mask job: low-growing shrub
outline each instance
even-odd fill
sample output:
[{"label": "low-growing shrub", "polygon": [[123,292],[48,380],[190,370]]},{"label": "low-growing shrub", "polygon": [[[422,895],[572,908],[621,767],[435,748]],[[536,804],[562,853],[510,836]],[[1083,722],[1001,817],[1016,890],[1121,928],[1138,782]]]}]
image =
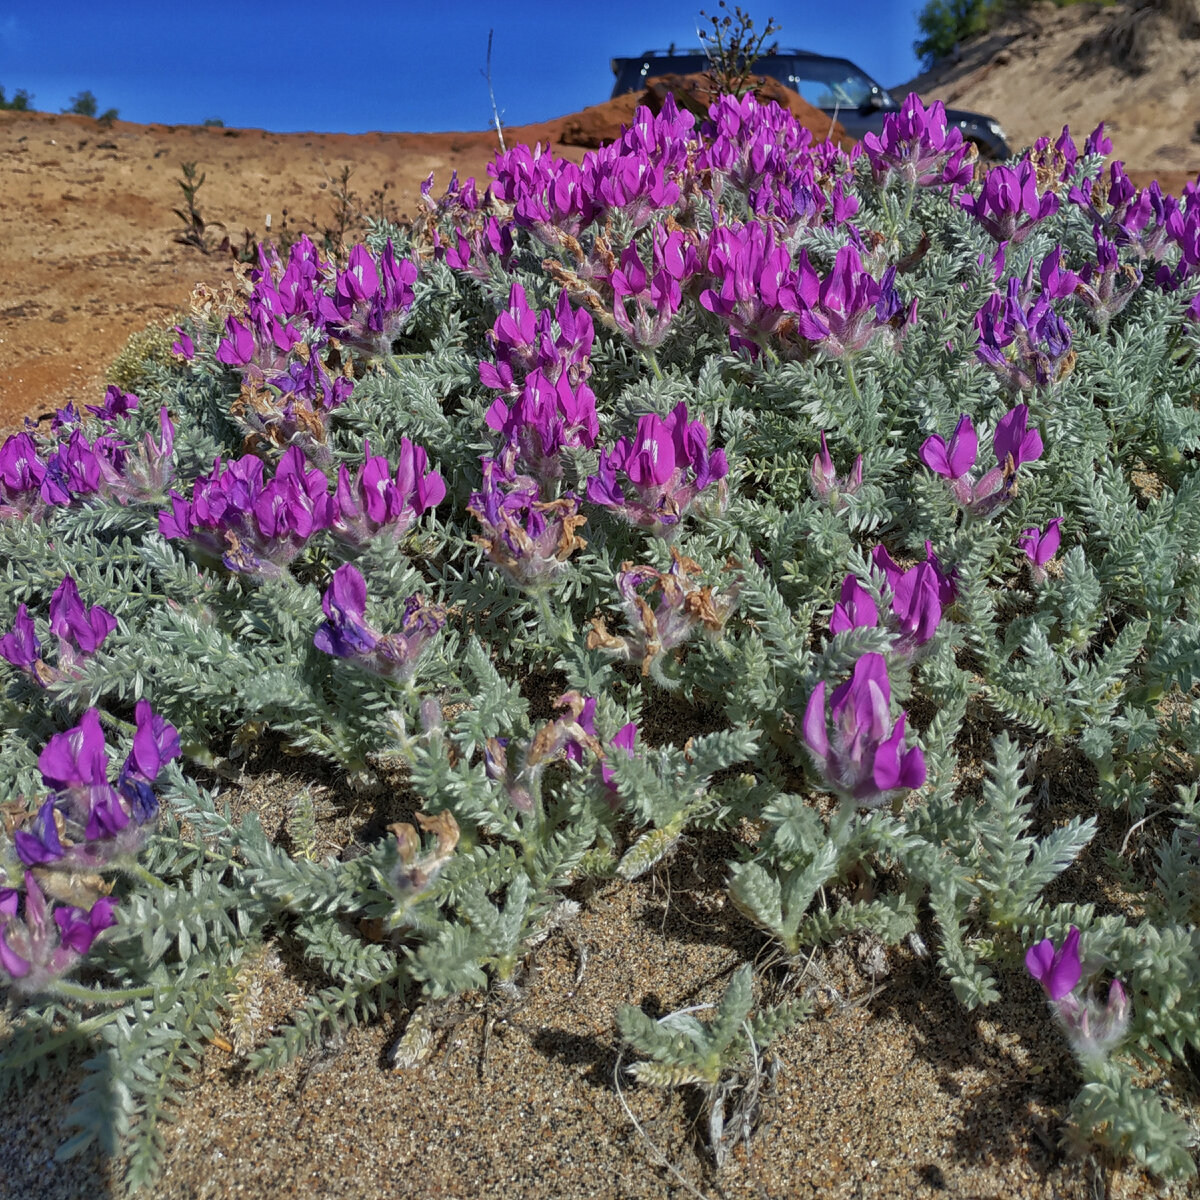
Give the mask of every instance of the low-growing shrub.
[{"label": "low-growing shrub", "polygon": [[[770,962],[738,971],[711,1018],[623,1009],[619,1019],[640,1083],[700,1088],[712,1131],[723,1126],[731,1082],[810,1010],[792,967],[852,932],[935,957],[947,987],[971,1009],[1035,978],[1079,1068],[1069,1136],[1170,1177],[1195,1173],[1185,1098],[1155,1082],[1200,1045],[1200,811],[1197,807],[1200,657],[1200,191],[1178,199],[1131,185],[1099,129],[1081,148],[1065,133],[977,179],[972,150],[914,97],[851,154],[811,139],[779,108],[723,96],[700,126],[668,104],[577,165],[524,145],[496,155],[487,192],[455,179],[410,229],[380,224],[338,264],[300,237],[285,258],[263,246],[241,292],[198,292],[171,349],[138,357],[138,385],[0,447],[0,604],[5,695],[0,969],[13,1011],[0,1078],[18,1088],[52,1059],[86,1058],[66,1153],[97,1142],[129,1153],[131,1186],[152,1180],[163,1152],[162,1114],[271,938],[293,945],[327,978],[282,1030],[246,1051],[253,1068],[280,1067],[337,1029],[402,1002],[414,1012],[393,1063],[419,1064],[432,1036],[421,1006],[461,992],[520,987],[531,947],[562,924],[573,882],[638,879],[703,831],[737,831],[727,886],[736,910],[776,948]],[[368,799],[384,773],[400,770],[419,807],[358,856],[319,858],[312,802],[298,797],[284,846],[251,813],[235,818],[217,795],[231,758],[264,734],[337,765]],[[1072,864],[1101,836],[1116,887],[1099,906]],[[713,714],[690,738],[664,732],[662,709]]]}]

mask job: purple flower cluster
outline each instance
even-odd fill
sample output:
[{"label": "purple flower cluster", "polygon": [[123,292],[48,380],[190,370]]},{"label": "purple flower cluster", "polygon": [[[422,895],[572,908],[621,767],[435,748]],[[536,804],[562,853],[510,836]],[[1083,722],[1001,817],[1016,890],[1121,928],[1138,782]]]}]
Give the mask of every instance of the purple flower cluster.
[{"label": "purple flower cluster", "polygon": [[58,637],[57,665],[53,669],[41,660],[42,645],[24,603],[19,604],[13,630],[0,637],[0,657],[22,670],[35,684],[44,687],[59,678],[77,677],[81,674],[84,660],[94,653],[116,626],[116,618],[102,606],[84,607],[75,580],[68,574],[54,591],[49,606],[50,631]]},{"label": "purple flower cluster", "polygon": [[314,533],[326,529],[355,546],[385,531],[398,539],[415,518],[442,501],[446,484],[436,471],[428,471],[425,451],[402,438],[400,461],[394,481],[386,457],[370,455],[369,444],[365,445],[365,461],[352,482],[347,469],[340,468],[337,488],[330,494],[328,477],[319,469],[309,469],[298,445],[286,450],[273,479],[265,481],[263,460],[252,453],[224,464],[218,457],[210,474],[196,479],[190,501],[171,491],[171,511],[159,513],[159,529],[164,537],[186,539],[201,554],[222,562],[228,570],[260,579],[277,578]]},{"label": "purple flower cluster", "polygon": [[504,438],[500,456],[507,472],[514,472],[519,464],[532,475],[548,482],[562,477],[560,451],[564,448],[594,446],[599,429],[595,395],[587,383],[595,328],[588,312],[571,308],[566,292],[561,292],[553,321],[550,313],[530,309],[523,287],[516,283],[511,288],[508,307],[498,317],[489,338],[495,359],[479,363],[481,383],[502,393],[486,411],[486,425]]},{"label": "purple flower cluster", "polygon": [[43,781],[52,791],[38,810],[29,830],[19,829],[12,835],[17,856],[26,867],[70,871],[95,871],[132,862],[157,817],[159,802],[152,786],[163,766],[181,753],[176,729],[153,711],[148,702],[140,699],[135,710],[135,731],[132,751],[121,768],[115,788],[108,780],[108,753],[97,710],[88,708],[77,727],[52,737],[38,758]]},{"label": "purple flower cluster", "polygon": [[1184,211],[1176,197],[1164,194],[1156,180],[1140,191],[1126,174],[1122,163],[1117,161],[1110,165],[1107,193],[1098,179],[1071,188],[1067,198],[1086,211],[1108,239],[1118,247],[1130,249],[1138,259],[1162,262],[1173,243],[1185,251],[1184,270],[1176,277],[1165,267],[1160,269],[1159,285],[1173,289],[1189,274],[1186,250],[1200,226],[1200,214],[1194,210]]},{"label": "purple flower cluster", "polygon": [[927,111],[916,93],[908,93],[898,113],[890,113],[885,117],[882,134],[867,133],[862,143],[869,159],[876,184],[884,188],[893,174],[908,186],[930,187],[935,186],[964,187],[972,181],[975,148],[963,141],[961,131],[956,127],[948,128],[944,106],[941,101],[935,101]]},{"label": "purple flower cluster", "polygon": [[827,356],[841,357],[857,353],[871,343],[880,332],[890,331],[893,338],[896,330],[915,321],[917,303],[914,298],[906,313],[894,286],[896,266],[889,266],[879,282],[867,272],[855,246],[845,246],[837,252],[833,271],[813,290],[815,275],[802,254],[799,296],[804,306],[796,317],[797,331]]},{"label": "purple flower cluster", "polygon": [[668,232],[662,223],[654,226],[651,249],[652,265],[648,272],[639,255],[636,244],[632,241],[621,254],[619,267],[603,278],[613,293],[613,317],[617,327],[637,349],[644,352],[653,350],[663,342],[683,302],[683,287],[701,270],[696,246],[692,238],[679,229]]},{"label": "purple flower cluster", "polygon": [[367,623],[365,613],[367,594],[365,580],[357,568],[350,564],[344,564],[335,571],[322,600],[322,607],[327,619],[318,629],[313,640],[316,647],[325,653],[338,658],[350,659],[366,670],[385,678],[406,681],[411,678],[424,647],[445,623],[446,611],[442,605],[428,604],[420,594],[409,597],[405,604],[399,631],[386,634],[378,632]]},{"label": "purple flower cluster", "polygon": [[[496,213],[498,206],[490,188],[480,197],[473,178],[461,184],[454,170],[444,196],[437,201],[432,197],[433,173],[421,185],[421,197],[426,209],[424,220],[430,227],[430,238],[436,259],[444,260],[451,268],[484,280],[490,277],[490,259],[495,256],[506,270],[512,265],[514,244],[510,223],[500,221]],[[444,223],[453,225],[445,238],[440,227]]]},{"label": "purple flower cluster", "polygon": [[961,197],[960,203],[996,241],[1018,244],[1026,239],[1039,222],[1058,211],[1060,198],[1052,190],[1039,195],[1036,167],[1027,156],[1015,168],[999,165],[989,171],[978,195]]},{"label": "purple flower cluster", "polygon": [[1079,953],[1080,930],[1072,925],[1062,945],[1056,948],[1049,937],[1029,948],[1025,957],[1026,970],[1043,988],[1075,1054],[1085,1062],[1096,1063],[1102,1061],[1124,1038],[1129,1022],[1129,1003],[1124,987],[1118,979],[1112,979],[1103,1009],[1095,999],[1091,989],[1081,998],[1076,992],[1084,972]]},{"label": "purple flower cluster", "polygon": [[575,238],[592,222],[620,215],[634,230],[640,229],[656,216],[676,209],[690,180],[689,151],[695,148],[692,114],[679,112],[671,96],[658,114],[639,106],[632,123],[616,141],[586,154],[581,166],[553,156],[548,148],[519,146],[498,154],[488,168],[493,196],[508,206],[517,225],[526,228],[548,245],[562,245],[565,239]]},{"label": "purple flower cluster", "polygon": [[107,896],[98,897],[87,910],[73,905],[59,905],[51,909],[33,871],[24,871],[24,894],[15,888],[0,885],[0,980],[14,991],[31,996],[53,990],[54,984],[71,970],[90,949],[101,932],[115,924],[115,900]]},{"label": "purple flower cluster", "polygon": [[384,532],[397,542],[417,517],[439,505],[446,495],[445,481],[438,471],[429,470],[426,451],[402,436],[397,470],[393,480],[388,459],[384,455],[371,455],[369,442],[364,441],[364,461],[352,480],[345,465],[339,467],[338,480],[329,513],[329,527],[336,536],[354,546],[362,545]]},{"label": "purple flower cluster", "polygon": [[[329,413],[346,401],[353,388],[353,376],[344,369],[333,377],[322,357],[331,340],[368,356],[387,356],[409,317],[419,270],[417,262],[397,258],[390,240],[377,258],[360,244],[350,250],[346,267],[341,270],[324,260],[306,235],[292,245],[286,266],[273,248],[259,247],[259,265],[251,274],[252,288],[243,313],[229,315],[214,354],[217,360],[238,372],[244,380],[243,392],[233,411],[249,431],[277,448],[303,443],[312,454],[324,449]],[[195,342],[184,334],[176,345],[185,359],[194,356]]]},{"label": "purple flower cluster", "polygon": [[488,559],[518,586],[534,589],[542,587],[560,573],[571,554],[587,545],[575,532],[587,520],[579,511],[580,502],[577,496],[569,492],[554,500],[542,500],[537,482],[530,477],[507,475],[495,460],[485,458],[481,460],[483,478],[482,489],[471,495],[467,509],[481,525],[484,535],[474,538],[487,552]]},{"label": "purple flower cluster", "polygon": [[846,802],[860,808],[876,808],[889,801],[902,789],[917,789],[924,784],[927,775],[923,753],[918,746],[907,747],[905,734],[906,714],[902,712],[893,722],[890,710],[891,692],[886,663],[880,654],[865,654],[856,661],[851,678],[835,688],[827,706],[825,681],[820,682],[807,703],[802,726],[804,740],[825,786]]},{"label": "purple flower cluster", "polygon": [[[665,572],[649,566],[636,567],[625,562],[615,578],[630,633],[623,637],[610,634],[602,617],[594,617],[587,639],[587,649],[599,648],[627,662],[640,662],[643,676],[650,675],[658,666],[662,655],[686,641],[696,629],[702,628],[711,634],[719,633],[737,603],[739,589],[736,584],[717,595],[709,585],[696,586],[691,579],[700,571],[700,566],[671,547],[672,566]],[[646,593],[638,590],[648,585]]]},{"label": "purple flower cluster", "polygon": [[740,99],[723,94],[710,106],[708,119],[701,128],[701,145],[696,157],[696,170],[708,176],[712,198],[718,200],[728,185],[745,194],[754,218],[769,225],[790,250],[805,228],[845,223],[858,211],[858,201],[845,178],[833,178],[837,172],[848,173],[861,148],[857,145],[849,156],[829,141],[813,148],[811,134],[786,111],[773,102],[762,104],[749,92]]},{"label": "purple flower cluster", "polygon": [[1036,428],[1028,429],[1028,407],[1020,404],[999,420],[992,442],[997,464],[975,482],[971,473],[978,456],[978,436],[969,415],[962,415],[948,444],[940,435],[932,435],[920,446],[919,457],[924,465],[947,480],[951,493],[958,504],[974,516],[986,516],[1010,500],[1015,492],[1017,471],[1022,464],[1037,460],[1043,453],[1042,439]]},{"label": "purple flower cluster", "polygon": [[[701,420],[689,421],[686,404],[682,401],[665,419],[651,413],[640,417],[634,439],[620,438],[611,451],[601,451],[596,474],[587,479],[587,499],[613,509],[631,523],[661,536],[669,535],[704,490],[716,484],[717,503],[723,508],[725,500],[724,476],[729,472],[724,450],[708,451],[709,431]],[[621,471],[627,482],[623,487],[616,474]]]},{"label": "purple flower cluster", "polygon": [[72,406],[60,411],[53,422],[54,437],[42,451],[29,431],[10,435],[0,446],[0,517],[12,517],[38,511],[44,506],[66,506],[88,496],[116,499],[121,504],[158,497],[171,478],[174,428],[165,407],[160,410],[160,437],[146,434],[139,448],[119,438],[114,423],[138,406],[136,397],[110,386],[103,405],[86,407],[103,422],[102,431],[90,439],[83,430]]},{"label": "purple flower cluster", "polygon": [[[927,560],[907,570],[900,569],[882,544],[872,551],[872,563],[886,580],[889,608],[885,618],[894,639],[892,648],[897,657],[911,658],[930,642],[940,623],[945,608],[953,602],[956,592],[952,576],[942,573],[938,559],[927,542]],[[858,628],[876,628],[881,624],[878,609],[870,593],[854,575],[847,575],[844,579],[838,603],[834,606],[830,621],[830,633],[835,634]]]},{"label": "purple flower cluster", "polygon": [[320,470],[306,468],[304,454],[296,445],[286,451],[272,480],[264,481],[264,462],[252,453],[226,463],[218,458],[209,474],[195,479],[191,502],[174,491],[170,492],[171,511],[159,513],[159,531],[165,538],[186,539],[197,552],[222,562],[228,570],[259,579],[278,578],[314,532],[330,526],[333,508],[327,477]]},{"label": "purple flower cluster", "polygon": [[753,222],[739,229],[717,225],[710,236],[704,264],[714,283],[700,293],[700,305],[729,322],[733,347],[751,348],[766,345],[771,336],[779,336],[782,350],[802,357],[815,349],[827,357],[842,357],[860,352],[883,332],[894,340],[898,328],[915,320],[915,299],[906,312],[894,286],[896,267],[890,266],[878,281],[865,268],[857,249],[851,244],[838,251],[832,272],[822,280],[803,251],[795,268],[785,245],[777,244],[770,229]]},{"label": "purple flower cluster", "polygon": [[1031,304],[1028,299],[1032,291],[1032,264],[1024,283],[1015,278],[1009,279],[1006,296],[993,295],[975,316],[979,340],[977,357],[994,371],[1013,390],[1030,390],[1057,382],[1071,370],[1074,362],[1071,330],[1053,308],[1052,301],[1075,295],[1080,277],[1061,267],[1061,248],[1056,246],[1039,267],[1041,289]]},{"label": "purple flower cluster", "polygon": [[247,379],[288,388],[284,380],[299,345],[306,347],[301,357],[308,358],[331,338],[371,356],[386,356],[407,322],[419,269],[415,262],[397,258],[390,239],[377,259],[361,243],[351,248],[345,269],[340,270],[322,260],[313,242],[303,235],[291,248],[286,267],[275,252],[260,246],[258,268],[252,273],[253,289],[248,299],[244,320],[230,315],[216,353],[217,360],[236,369]]}]

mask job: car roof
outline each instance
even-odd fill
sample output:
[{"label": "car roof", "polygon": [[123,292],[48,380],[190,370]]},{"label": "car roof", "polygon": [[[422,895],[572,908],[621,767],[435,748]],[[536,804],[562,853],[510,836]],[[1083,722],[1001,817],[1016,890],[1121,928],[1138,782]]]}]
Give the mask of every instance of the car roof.
[{"label": "car roof", "polygon": [[[838,55],[827,55],[811,50],[796,48],[778,48],[776,51],[755,56],[755,61],[780,57],[805,57],[830,61],[849,62],[850,60]],[[635,56],[623,56],[629,58],[686,57],[706,56],[706,50],[696,47],[674,47],[666,49],[648,49]]]}]

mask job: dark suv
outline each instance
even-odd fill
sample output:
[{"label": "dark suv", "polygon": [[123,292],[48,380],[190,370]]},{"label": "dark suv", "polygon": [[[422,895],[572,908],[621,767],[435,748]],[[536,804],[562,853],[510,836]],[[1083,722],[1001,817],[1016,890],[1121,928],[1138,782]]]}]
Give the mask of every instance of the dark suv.
[{"label": "dark suv", "polygon": [[[774,78],[801,95],[807,102],[839,121],[850,136],[860,140],[868,132],[881,133],[885,115],[900,108],[894,96],[848,60],[801,50],[781,50],[754,61],[753,72]],[[614,58],[611,63],[615,78],[613,97],[644,88],[649,79],[668,74],[691,74],[706,71],[710,65],[702,50],[672,50],[650,50],[635,58]],[[946,109],[947,123],[960,129],[964,140],[976,144],[982,157],[1005,159],[1011,155],[1001,126],[989,116],[963,110]]]}]

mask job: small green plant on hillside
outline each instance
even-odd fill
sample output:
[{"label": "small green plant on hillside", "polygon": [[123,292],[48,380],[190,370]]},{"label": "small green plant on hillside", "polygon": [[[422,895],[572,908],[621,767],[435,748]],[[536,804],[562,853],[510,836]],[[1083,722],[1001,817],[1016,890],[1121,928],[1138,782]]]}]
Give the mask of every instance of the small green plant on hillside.
[{"label": "small green plant on hillside", "polygon": [[11,99],[6,98],[4,88],[0,85],[0,110],[19,111],[31,111],[33,96],[26,89],[18,89]]},{"label": "small green plant on hillside", "polygon": [[922,58],[924,67],[928,69],[934,62],[951,54],[959,43],[988,29],[990,21],[1003,6],[995,0],[931,0],[917,16],[918,28],[923,36],[914,43],[914,52]]},{"label": "small green plant on hillside", "polygon": [[172,210],[184,224],[184,229],[176,235],[175,241],[180,244],[194,246],[206,255],[211,253],[216,244],[209,234],[210,229],[225,229],[224,225],[218,222],[208,222],[202,216],[197,201],[197,194],[206,180],[206,173],[197,174],[198,163],[193,162],[180,163],[182,178],[177,181],[184,196],[185,207]]},{"label": "small green plant on hillside", "polygon": [[67,113],[89,117],[96,117],[98,112],[98,102],[91,90],[86,90],[71,98],[68,108],[62,110]]}]

